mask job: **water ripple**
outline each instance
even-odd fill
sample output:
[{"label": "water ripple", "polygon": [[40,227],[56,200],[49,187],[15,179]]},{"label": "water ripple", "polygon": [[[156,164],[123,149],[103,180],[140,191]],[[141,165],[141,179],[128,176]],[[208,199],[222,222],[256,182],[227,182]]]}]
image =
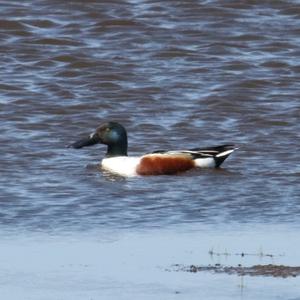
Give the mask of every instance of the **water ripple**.
[{"label": "water ripple", "polygon": [[[233,2],[207,1],[201,2],[179,1],[115,1],[53,2],[45,0],[32,2],[2,1],[0,28],[2,62],[1,67],[0,101],[1,133],[0,224],[12,228],[51,229],[110,227],[160,227],[191,223],[274,223],[283,222],[298,223],[299,217],[299,125],[299,5],[297,1],[247,1]],[[172,177],[133,179],[122,179],[104,173],[96,166],[106,151],[102,146],[75,152],[64,147],[83,133],[89,133],[102,121],[116,119],[128,128],[131,154],[148,152],[157,149],[188,148],[231,142],[237,143],[240,148],[224,165],[222,170],[202,170]]]}]

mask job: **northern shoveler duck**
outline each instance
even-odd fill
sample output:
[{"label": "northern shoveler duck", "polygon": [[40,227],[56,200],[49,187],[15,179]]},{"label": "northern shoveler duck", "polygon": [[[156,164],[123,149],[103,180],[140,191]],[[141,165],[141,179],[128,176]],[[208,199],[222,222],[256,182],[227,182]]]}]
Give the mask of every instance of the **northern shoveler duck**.
[{"label": "northern shoveler duck", "polygon": [[94,133],[87,137],[80,140],[68,146],[77,149],[84,147],[91,146],[100,143],[107,145],[107,153],[101,164],[104,169],[116,174],[123,176],[150,175],[170,175],[189,170],[196,167],[204,168],[211,167],[219,167],[224,161],[236,148],[230,144],[207,148],[195,148],[188,150],[162,151],[160,150],[137,157],[128,157],[127,154],[128,143],[126,130],[122,125],[116,122],[109,122],[99,126]]}]

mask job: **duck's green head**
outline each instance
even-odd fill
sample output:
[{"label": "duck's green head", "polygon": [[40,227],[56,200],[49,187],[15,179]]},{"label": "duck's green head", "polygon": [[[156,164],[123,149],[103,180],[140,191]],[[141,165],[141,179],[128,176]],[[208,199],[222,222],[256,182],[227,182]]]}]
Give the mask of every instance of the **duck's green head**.
[{"label": "duck's green head", "polygon": [[106,155],[107,157],[122,156],[127,156],[127,134],[125,128],[120,124],[116,122],[109,122],[101,125],[97,128],[95,132],[90,135],[89,137],[81,139],[69,146],[77,149],[84,148],[82,147],[91,146],[100,143],[104,144],[108,146]]}]

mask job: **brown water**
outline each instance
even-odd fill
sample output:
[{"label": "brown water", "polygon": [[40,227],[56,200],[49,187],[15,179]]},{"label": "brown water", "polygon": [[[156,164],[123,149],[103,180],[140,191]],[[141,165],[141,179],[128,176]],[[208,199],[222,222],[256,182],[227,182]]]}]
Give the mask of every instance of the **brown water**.
[{"label": "brown water", "polygon": [[[300,198],[299,134],[300,130],[300,1],[133,1],[63,1],[38,0],[34,1],[0,1],[0,51],[1,55],[0,110],[1,125],[0,132],[0,215],[1,235],[16,234],[26,235],[40,230],[41,234],[76,234],[89,231],[92,238],[95,233],[150,231],[157,228],[176,231],[178,227],[189,232],[191,228],[226,228],[233,231],[242,226],[263,226],[281,225],[292,230],[299,228]],[[92,132],[97,125],[108,120],[118,121],[128,129],[130,153],[134,155],[161,149],[191,148],[226,143],[236,143],[240,149],[225,162],[221,170],[192,171],[181,175],[125,179],[112,177],[99,171],[97,165],[105,153],[105,148],[101,145],[79,151],[65,147],[83,134]]]}]

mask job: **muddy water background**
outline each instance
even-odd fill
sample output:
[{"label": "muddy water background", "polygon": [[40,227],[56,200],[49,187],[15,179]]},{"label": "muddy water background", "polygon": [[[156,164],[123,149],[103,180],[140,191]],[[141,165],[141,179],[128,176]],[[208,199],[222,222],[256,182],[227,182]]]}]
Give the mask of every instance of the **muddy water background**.
[{"label": "muddy water background", "polygon": [[[50,235],[80,237],[84,232],[90,239],[109,232],[118,247],[118,236],[144,231],[155,236],[158,230],[170,230],[172,235],[180,228],[181,232],[202,231],[190,239],[204,239],[203,227],[216,233],[223,228],[235,235],[238,229],[261,232],[275,225],[284,242],[286,232],[298,232],[300,210],[299,124],[300,58],[300,1],[46,1],[2,1],[0,5],[0,51],[1,55],[0,112],[1,123],[0,134],[0,213],[1,235],[7,236],[12,234],[17,241],[38,231],[44,237]],[[129,150],[131,154],[145,153],[157,149],[174,149],[213,145],[225,142],[235,143],[241,148],[226,161],[222,170],[193,171],[182,175],[127,179],[113,177],[98,171],[97,164],[106,151],[102,146],[76,151],[64,147],[84,133],[90,133],[100,122],[114,120],[124,123],[129,133]],[[151,298],[151,284],[135,297]],[[39,286],[46,299],[52,299],[49,287],[43,289]],[[64,291],[70,298],[77,299],[71,288],[66,287]],[[36,299],[25,286],[21,293],[27,293],[29,299]],[[167,299],[168,291],[158,289],[160,297]],[[213,242],[202,249],[205,253]],[[249,298],[258,296],[248,291]],[[90,289],[82,287],[83,294]],[[295,289],[293,297],[300,295]],[[180,255],[173,262],[178,263]]]}]

